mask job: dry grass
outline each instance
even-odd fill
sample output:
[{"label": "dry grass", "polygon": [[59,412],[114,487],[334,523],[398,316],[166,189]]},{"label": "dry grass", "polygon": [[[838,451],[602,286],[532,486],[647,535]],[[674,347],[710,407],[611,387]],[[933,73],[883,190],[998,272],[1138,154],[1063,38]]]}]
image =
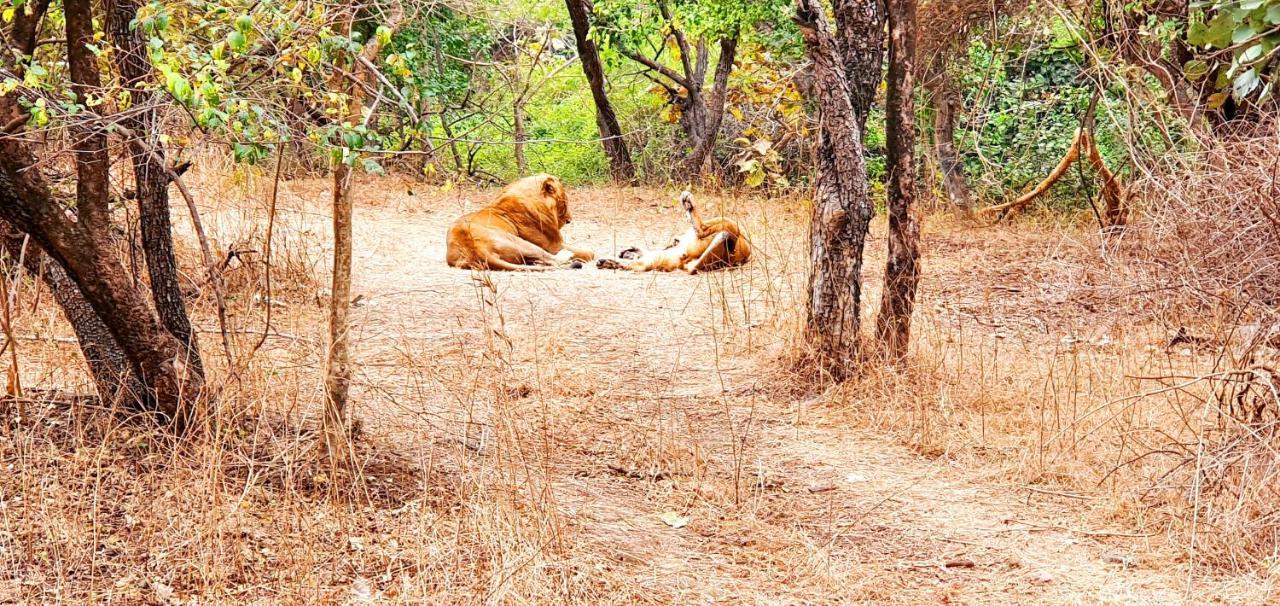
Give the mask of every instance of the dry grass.
[{"label": "dry grass", "polygon": [[[485,199],[486,192],[427,188],[387,178],[362,182],[358,221],[356,336],[362,469],[357,479],[330,478],[315,461],[327,230],[324,181],[289,181],[281,189],[273,241],[273,290],[265,292],[263,243],[270,177],[207,165],[194,175],[217,247],[246,251],[229,271],[231,322],[242,372],[220,384],[221,424],[177,446],[151,428],[79,403],[32,401],[20,420],[9,406],[0,426],[0,602],[225,603],[1011,603],[1264,603],[1275,587],[1271,564],[1231,532],[1255,531],[1261,522],[1223,526],[1222,501],[1197,509],[1173,456],[1143,455],[1166,443],[1231,445],[1204,414],[1211,381],[1157,393],[1145,376],[1209,373],[1217,356],[1212,347],[1166,347],[1165,328],[1131,298],[1113,297],[1115,266],[1094,235],[1073,226],[1031,225],[978,229],[939,217],[928,222],[925,275],[911,366],[872,370],[847,385],[817,390],[788,369],[804,285],[804,204],[705,194],[701,200],[744,220],[760,254],[744,270],[699,276],[618,274],[591,269],[538,275],[474,275],[442,266],[444,228],[459,212]],[[591,189],[575,192],[569,238],[601,253],[664,242],[682,223],[669,191]],[[73,345],[44,336],[69,334],[51,304],[27,283],[19,297],[20,354],[25,385],[84,392],[86,385]],[[875,225],[866,267],[872,311],[883,265],[883,224]],[[267,300],[274,301],[271,337],[250,357],[262,334]],[[204,294],[196,306],[202,327],[216,326]],[[1249,463],[1256,487],[1275,484],[1264,469]]]}]

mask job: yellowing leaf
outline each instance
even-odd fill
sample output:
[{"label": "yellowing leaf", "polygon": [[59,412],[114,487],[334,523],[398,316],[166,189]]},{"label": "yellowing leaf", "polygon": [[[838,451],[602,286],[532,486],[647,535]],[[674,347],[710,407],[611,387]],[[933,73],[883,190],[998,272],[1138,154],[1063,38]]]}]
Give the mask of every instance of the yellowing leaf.
[{"label": "yellowing leaf", "polygon": [[659,515],[662,522],[671,527],[676,529],[684,527],[690,520],[690,516],[681,516],[677,513],[673,511],[669,511]]}]

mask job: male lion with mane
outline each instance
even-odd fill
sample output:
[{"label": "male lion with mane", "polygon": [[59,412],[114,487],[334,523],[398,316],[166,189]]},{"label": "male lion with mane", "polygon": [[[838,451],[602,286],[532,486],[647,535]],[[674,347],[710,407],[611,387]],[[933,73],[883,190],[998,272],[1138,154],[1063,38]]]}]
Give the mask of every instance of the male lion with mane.
[{"label": "male lion with mane", "polygon": [[563,242],[560,229],[571,221],[566,192],[559,178],[544,173],[518,179],[503,189],[492,204],[459,218],[450,228],[447,237],[447,264],[463,269],[539,271],[569,266],[577,268],[582,266],[580,262],[595,259],[591,252],[568,247]]},{"label": "male lion with mane", "polygon": [[602,258],[597,263],[598,268],[637,271],[668,271],[683,270],[693,274],[703,271],[731,268],[745,264],[751,255],[751,247],[735,222],[723,217],[717,217],[704,221],[694,205],[692,192],[685,191],[680,195],[680,200],[692,227],[664,249],[652,251],[643,251],[634,247],[621,251],[619,259]]}]

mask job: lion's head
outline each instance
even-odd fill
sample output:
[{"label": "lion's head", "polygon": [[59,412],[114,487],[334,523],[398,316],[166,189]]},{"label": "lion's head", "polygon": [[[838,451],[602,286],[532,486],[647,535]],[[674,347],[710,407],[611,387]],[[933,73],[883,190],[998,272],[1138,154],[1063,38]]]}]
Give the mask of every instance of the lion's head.
[{"label": "lion's head", "polygon": [[567,204],[567,194],[560,179],[551,175],[546,175],[542,185],[542,193],[548,200],[548,210],[553,213],[556,218],[558,227],[562,227],[571,222],[572,217]]}]

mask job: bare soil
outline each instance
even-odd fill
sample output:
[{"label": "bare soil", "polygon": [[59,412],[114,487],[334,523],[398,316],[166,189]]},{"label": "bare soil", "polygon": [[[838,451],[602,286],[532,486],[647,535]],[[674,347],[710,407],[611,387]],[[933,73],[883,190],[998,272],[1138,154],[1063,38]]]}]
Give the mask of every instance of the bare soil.
[{"label": "bare soil", "polygon": [[[403,516],[496,516],[492,523],[456,523],[455,550],[486,544],[485,565],[410,591],[399,570],[337,566],[319,601],[431,596],[440,602],[519,603],[523,602],[781,604],[1262,604],[1274,599],[1274,579],[1248,575],[1225,576],[1196,565],[1161,537],[1109,513],[1105,490],[1081,492],[1027,485],[1010,471],[1022,454],[1005,450],[908,448],[900,436],[857,421],[848,407],[868,405],[804,386],[792,366],[796,318],[803,305],[806,234],[803,203],[701,195],[705,215],[729,214],[745,222],[758,254],[745,269],[700,275],[624,273],[591,268],[527,274],[481,274],[444,265],[444,231],[457,215],[484,202],[488,192],[452,191],[378,178],[361,184],[356,221],[355,354],[360,366],[355,410],[368,443],[395,452],[413,469],[394,504],[374,517],[382,528],[409,528]],[[1049,251],[1024,266],[1007,250],[1048,250],[1049,236],[972,229],[942,221],[928,228],[918,331],[964,323],[981,338],[1014,341],[1030,355],[1048,355],[1062,336],[1101,331],[1097,318],[1082,326],[1071,305],[1038,286],[1050,279],[1072,279]],[[684,227],[672,190],[584,189],[570,194],[575,221],[565,229],[566,240],[605,256],[630,245],[661,246]],[[282,304],[263,358],[317,377],[324,325],[317,299],[296,295]],[[295,181],[282,188],[280,227],[314,243],[326,241],[325,181]],[[261,223],[264,202],[229,199],[206,209],[215,234],[234,233],[248,216]],[[868,248],[866,309],[874,311],[883,263],[883,224],[876,223]],[[423,496],[441,484],[458,493],[441,506]],[[527,558],[495,555],[507,534],[529,545],[507,551]],[[284,586],[275,599],[304,600]],[[884,409],[917,405],[883,400]],[[318,380],[303,389],[313,403]]]}]

